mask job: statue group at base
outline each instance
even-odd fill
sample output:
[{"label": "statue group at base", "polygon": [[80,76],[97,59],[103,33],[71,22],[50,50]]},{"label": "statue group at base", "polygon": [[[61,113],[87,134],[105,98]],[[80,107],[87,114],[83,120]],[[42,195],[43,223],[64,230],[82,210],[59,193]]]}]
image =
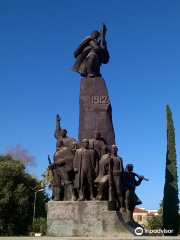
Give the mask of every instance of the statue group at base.
[{"label": "statue group at base", "polygon": [[52,173],[55,185],[55,195],[53,200],[46,205],[47,215],[47,235],[51,236],[70,237],[81,237],[85,236],[90,237],[115,237],[122,236],[127,237],[135,235],[135,229],[138,227],[144,231],[143,227],[133,220],[133,212],[136,205],[141,204],[141,202],[135,193],[135,187],[140,185],[143,179],[146,180],[144,176],[133,173],[133,164],[128,164],[124,170],[122,158],[118,154],[118,149],[116,145],[112,145],[111,150],[105,145],[105,140],[100,138],[100,132],[95,131],[93,140],[83,139],[83,148],[79,148],[79,143],[74,142],[68,147],[64,147],[62,139],[57,140],[56,149],[54,156],[54,162],[49,165]]},{"label": "statue group at base", "polygon": [[[74,138],[66,136],[68,130],[64,129],[60,129],[56,145],[56,151],[53,158],[55,161],[48,166],[53,175],[55,194],[53,201],[58,201],[62,200],[67,201],[104,201],[102,200],[112,201],[115,203],[114,208],[123,212],[133,212],[136,205],[141,204],[141,202],[135,193],[135,187],[140,185],[145,176],[135,174],[133,171],[133,164],[128,164],[124,170],[122,158],[118,156],[118,149],[116,145],[112,145],[111,150],[106,146],[106,140],[102,138],[99,131],[93,131],[94,138],[89,140],[85,138],[82,143],[83,147],[79,149],[79,145]],[[60,121],[58,117],[56,121]],[[62,197],[62,193],[64,193],[64,197]],[[136,180],[135,176],[139,178]],[[55,132],[57,133],[57,128]]]}]

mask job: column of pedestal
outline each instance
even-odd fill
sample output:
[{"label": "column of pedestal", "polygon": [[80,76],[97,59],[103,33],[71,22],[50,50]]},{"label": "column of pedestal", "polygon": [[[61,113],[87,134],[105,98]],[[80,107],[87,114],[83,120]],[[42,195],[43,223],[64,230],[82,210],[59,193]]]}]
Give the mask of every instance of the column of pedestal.
[{"label": "column of pedestal", "polygon": [[108,147],[115,143],[115,137],[113,125],[112,120],[112,110],[110,101],[106,85],[104,79],[101,77],[94,78],[82,78],[81,81],[80,89],[79,112],[79,131],[78,140],[81,147],[82,139],[89,139],[93,138],[93,132],[96,130],[101,133],[101,137],[106,140]]}]

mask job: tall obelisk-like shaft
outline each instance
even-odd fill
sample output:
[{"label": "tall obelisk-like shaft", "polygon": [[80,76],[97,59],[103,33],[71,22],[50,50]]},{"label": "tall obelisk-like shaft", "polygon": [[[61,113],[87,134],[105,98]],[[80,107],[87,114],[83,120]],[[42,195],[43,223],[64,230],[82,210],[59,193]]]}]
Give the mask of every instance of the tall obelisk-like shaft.
[{"label": "tall obelisk-like shaft", "polygon": [[81,78],[80,93],[79,108],[80,106],[79,115],[79,131],[78,140],[81,145],[83,139],[89,139],[93,138],[93,132],[96,130],[100,132],[102,137],[107,141],[108,146],[115,144],[115,137],[113,125],[112,120],[112,110],[106,85],[104,79],[101,77],[97,77],[93,78]]}]

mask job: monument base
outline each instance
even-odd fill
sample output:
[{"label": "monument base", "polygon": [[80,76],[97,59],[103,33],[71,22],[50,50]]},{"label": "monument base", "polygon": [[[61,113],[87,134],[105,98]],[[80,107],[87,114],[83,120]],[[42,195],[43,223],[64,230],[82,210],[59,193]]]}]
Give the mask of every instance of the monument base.
[{"label": "monument base", "polygon": [[135,232],[135,228],[141,226],[134,221],[131,213],[126,212],[122,213],[115,211],[109,211],[109,207],[108,201],[79,201],[75,202],[69,201],[51,201],[46,204],[47,218],[47,236],[62,237],[129,237],[136,236]]}]

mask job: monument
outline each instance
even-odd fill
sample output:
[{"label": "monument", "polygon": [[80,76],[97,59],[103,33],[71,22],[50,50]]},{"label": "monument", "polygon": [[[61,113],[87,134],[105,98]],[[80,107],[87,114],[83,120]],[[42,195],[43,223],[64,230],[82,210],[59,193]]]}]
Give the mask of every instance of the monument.
[{"label": "monument", "polygon": [[71,69],[79,74],[83,77],[80,84],[79,107],[79,125],[78,142],[72,137],[67,137],[67,130],[61,128],[59,115],[56,116],[56,128],[54,136],[57,140],[56,149],[54,156],[54,162],[49,164],[49,168],[52,172],[55,185],[55,195],[54,199],[46,204],[47,216],[47,235],[59,237],[126,237],[136,235],[134,230],[138,227],[143,227],[133,220],[133,213],[135,206],[142,203],[135,193],[135,187],[140,185],[143,179],[146,180],[143,175],[138,175],[134,173],[132,164],[128,164],[124,171],[123,160],[118,154],[118,148],[115,144],[115,137],[112,119],[112,109],[105,81],[100,72],[100,65],[109,63],[109,53],[107,49],[107,44],[105,40],[106,29],[104,22],[100,31],[94,30],[91,35],[82,40],[80,44],[74,53],[75,62]]}]

